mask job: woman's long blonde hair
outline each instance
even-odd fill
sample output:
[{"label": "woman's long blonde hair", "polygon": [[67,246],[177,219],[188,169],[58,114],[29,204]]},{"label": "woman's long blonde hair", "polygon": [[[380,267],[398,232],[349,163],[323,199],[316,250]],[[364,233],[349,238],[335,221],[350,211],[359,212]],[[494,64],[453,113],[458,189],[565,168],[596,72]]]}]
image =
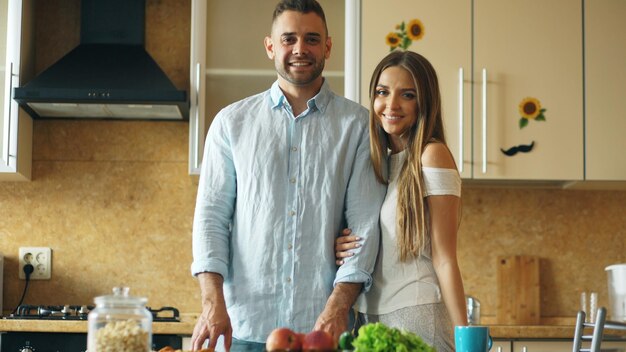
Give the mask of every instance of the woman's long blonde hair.
[{"label": "woman's long blonde hair", "polygon": [[424,197],[424,187],[422,173],[421,155],[427,143],[436,142],[445,143],[444,132],[441,109],[441,99],[437,76],[433,67],[428,60],[421,55],[411,51],[394,51],[384,57],[374,70],[370,83],[370,115],[369,119],[370,129],[370,149],[374,170],[378,181],[384,184],[389,184],[386,159],[388,155],[389,137],[382,127],[379,119],[374,110],[375,93],[381,72],[390,67],[400,67],[406,69],[412,76],[417,92],[417,115],[416,123],[403,133],[407,140],[406,149],[406,159],[401,169],[398,180],[397,229],[397,243],[400,260],[404,261],[410,256],[419,256],[424,249],[426,242],[426,235],[429,228]]}]

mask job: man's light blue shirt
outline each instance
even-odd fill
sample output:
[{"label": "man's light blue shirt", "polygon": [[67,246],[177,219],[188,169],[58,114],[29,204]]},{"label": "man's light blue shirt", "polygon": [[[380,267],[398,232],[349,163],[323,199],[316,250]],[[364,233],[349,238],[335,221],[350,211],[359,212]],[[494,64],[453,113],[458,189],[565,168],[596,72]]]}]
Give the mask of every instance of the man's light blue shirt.
[{"label": "man's light blue shirt", "polygon": [[[376,181],[370,160],[367,110],[360,105],[333,93],[325,82],[317,95],[308,101],[307,109],[296,117],[276,81],[269,90],[230,105],[218,113],[212,123],[206,139],[193,226],[193,255],[192,274],[214,272],[224,276],[224,294],[233,329],[233,336],[242,340],[263,342],[275,327],[288,327],[300,332],[311,331],[336,283],[342,282],[363,283],[368,290],[379,246],[379,212],[386,188]],[[334,240],[345,226],[364,239],[361,248],[339,268],[335,265]]]}]

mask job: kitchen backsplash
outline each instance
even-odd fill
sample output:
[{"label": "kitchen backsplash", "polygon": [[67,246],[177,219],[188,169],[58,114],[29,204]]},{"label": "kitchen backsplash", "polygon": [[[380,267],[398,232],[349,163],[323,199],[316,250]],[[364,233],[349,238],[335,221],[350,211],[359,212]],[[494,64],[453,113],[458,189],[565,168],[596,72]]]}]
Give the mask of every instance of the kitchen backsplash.
[{"label": "kitchen backsplash", "polygon": [[[0,187],[0,250],[5,255],[4,282],[4,311],[16,306],[25,283],[18,279],[17,253],[20,246],[52,247],[52,279],[48,281],[31,281],[25,304],[90,304],[95,296],[107,294],[112,287],[123,284],[131,287],[134,294],[148,297],[150,306],[174,305],[184,312],[199,312],[199,289],[189,270],[191,259],[191,228],[198,178],[187,173],[188,124],[176,122],[118,121],[34,121],[33,180],[29,182],[1,182]],[[458,243],[460,263],[466,291],[481,300],[483,316],[496,316],[496,260],[499,255],[531,254],[541,257],[541,312],[543,318],[573,316],[577,310],[580,290],[597,290],[601,306],[608,303],[605,266],[626,261],[626,192],[499,188],[467,188],[463,189],[463,211]]]}]

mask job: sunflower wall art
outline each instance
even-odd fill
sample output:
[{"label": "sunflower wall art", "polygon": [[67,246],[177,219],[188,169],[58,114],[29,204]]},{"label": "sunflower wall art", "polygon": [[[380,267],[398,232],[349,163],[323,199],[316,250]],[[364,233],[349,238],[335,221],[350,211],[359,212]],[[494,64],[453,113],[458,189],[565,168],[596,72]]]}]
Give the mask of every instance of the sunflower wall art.
[{"label": "sunflower wall art", "polygon": [[390,52],[398,48],[406,51],[413,41],[420,40],[424,35],[424,27],[422,22],[418,19],[412,19],[406,25],[403,20],[400,24],[396,25],[396,32],[390,32],[386,37],[386,43],[390,48]]},{"label": "sunflower wall art", "polygon": [[538,99],[532,97],[528,97],[523,99],[519,105],[519,111],[521,115],[519,122],[520,130],[529,124],[529,120],[542,121],[546,121],[544,113],[547,109],[542,109],[540,102]]},{"label": "sunflower wall art", "polygon": [[[539,100],[533,97],[529,97],[522,99],[519,105],[519,110],[521,117],[519,121],[519,128],[521,129],[528,125],[529,120],[542,121],[546,121],[544,113],[547,109],[542,108]],[[528,153],[532,151],[535,145],[534,141],[528,144],[522,144],[508,148],[509,149],[500,148],[501,152],[507,156],[513,156],[519,153]]]}]

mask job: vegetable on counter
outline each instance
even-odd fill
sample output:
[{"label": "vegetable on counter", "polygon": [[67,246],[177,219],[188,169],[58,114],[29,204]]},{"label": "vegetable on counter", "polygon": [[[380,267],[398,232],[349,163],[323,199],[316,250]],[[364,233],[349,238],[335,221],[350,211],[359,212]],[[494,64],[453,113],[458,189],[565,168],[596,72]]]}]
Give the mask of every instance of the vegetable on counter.
[{"label": "vegetable on counter", "polygon": [[370,323],[359,328],[357,337],[352,342],[355,352],[365,351],[388,352],[436,352],[436,349],[426,343],[417,335],[407,331],[389,327],[381,323]]},{"label": "vegetable on counter", "polygon": [[350,331],[346,331],[339,336],[338,347],[330,334],[324,331],[313,331],[306,334],[295,332],[285,327],[275,329],[271,332],[266,341],[266,352],[295,352],[299,351],[310,352],[436,352],[435,348],[427,344],[417,335],[407,331],[389,327],[381,323],[372,323],[359,328],[357,338]]},{"label": "vegetable on counter", "polygon": [[342,351],[352,351],[354,350],[353,343],[354,338],[353,334],[349,331],[345,331],[340,335],[338,344],[339,346],[339,350]]}]

